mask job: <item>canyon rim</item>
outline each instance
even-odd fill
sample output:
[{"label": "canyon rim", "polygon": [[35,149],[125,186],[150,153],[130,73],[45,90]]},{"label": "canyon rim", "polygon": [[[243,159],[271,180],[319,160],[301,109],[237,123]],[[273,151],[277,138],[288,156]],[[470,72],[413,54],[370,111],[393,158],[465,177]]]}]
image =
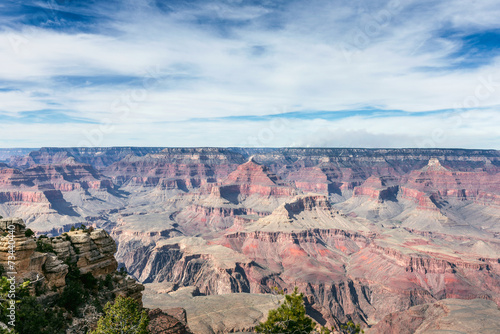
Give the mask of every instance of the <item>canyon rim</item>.
[{"label": "canyon rim", "polygon": [[[82,225],[105,230],[116,243],[116,266],[124,267],[133,280],[145,286],[141,300],[145,307],[165,310],[182,309],[190,330],[195,333],[250,331],[266,317],[268,311],[278,306],[282,297],[273,293],[275,288],[290,292],[295,286],[304,293],[307,312],[319,325],[336,326],[351,321],[362,324],[370,333],[385,333],[389,328],[406,328],[415,333],[461,325],[453,312],[478,312],[479,319],[496,319],[500,302],[500,190],[499,185],[500,153],[495,150],[395,149],[332,149],[310,148],[265,149],[197,148],[46,148],[7,158],[0,170],[0,215],[20,217],[35,234],[54,237],[69,233],[74,246],[88,241],[77,241],[70,230]],[[105,268],[113,264],[92,265],[92,261],[115,261],[97,254],[83,253],[79,257],[96,268]],[[471,316],[467,324],[477,332],[488,333],[485,323]],[[58,250],[62,245],[52,242],[58,254],[70,252]],[[491,320],[491,332],[498,329],[498,324]]]}]

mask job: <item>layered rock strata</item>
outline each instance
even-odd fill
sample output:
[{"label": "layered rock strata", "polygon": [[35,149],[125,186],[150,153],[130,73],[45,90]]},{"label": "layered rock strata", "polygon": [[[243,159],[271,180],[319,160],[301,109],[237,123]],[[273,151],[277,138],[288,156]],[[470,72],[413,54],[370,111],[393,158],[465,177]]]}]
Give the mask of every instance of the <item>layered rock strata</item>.
[{"label": "layered rock strata", "polygon": [[[114,290],[115,294],[132,297],[142,303],[141,291],[145,288],[134,280],[115,274],[117,267],[117,262],[113,255],[117,251],[115,241],[103,230],[87,231],[79,230],[69,232],[62,236],[51,238],[43,237],[35,238],[26,236],[26,228],[24,222],[18,218],[0,219],[0,232],[6,235],[0,238],[0,265],[7,271],[12,271],[9,267],[9,246],[10,240],[9,231],[13,230],[13,240],[15,252],[15,275],[18,282],[27,279],[34,283],[40,281],[50,289],[56,289],[60,291],[65,287],[66,283],[65,279],[68,272],[68,264],[75,263],[81,274],[91,273],[96,278],[103,278],[110,273],[115,279]],[[48,252],[37,252],[38,247]]]}]

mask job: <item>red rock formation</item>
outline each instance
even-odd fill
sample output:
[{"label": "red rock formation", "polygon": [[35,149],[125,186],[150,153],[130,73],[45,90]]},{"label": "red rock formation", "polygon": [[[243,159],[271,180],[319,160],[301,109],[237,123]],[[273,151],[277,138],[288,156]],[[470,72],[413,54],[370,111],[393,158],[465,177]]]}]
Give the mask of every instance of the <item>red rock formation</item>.
[{"label": "red rock formation", "polygon": [[[186,185],[190,189],[199,187],[210,182],[216,182],[222,180],[242,162],[244,158],[240,155],[223,149],[209,148],[193,149],[166,149],[159,153],[153,154],[148,154],[143,157],[131,155],[111,165],[105,169],[104,174],[109,176],[117,183],[121,185],[136,177],[140,178],[157,177],[156,182],[161,178],[171,180],[178,180],[183,181]],[[136,182],[141,180],[138,178],[134,181]],[[149,181],[154,181],[154,179],[149,179]]]},{"label": "red rock formation", "polygon": [[431,196],[423,192],[414,189],[410,189],[406,187],[401,187],[400,189],[402,197],[406,199],[410,200],[418,204],[418,209],[425,210],[435,211],[439,211],[439,210],[435,203],[431,200]]},{"label": "red rock formation", "polygon": [[223,197],[237,196],[241,195],[248,196],[255,194],[262,196],[287,197],[292,196],[296,193],[295,189],[280,182],[276,176],[270,172],[268,168],[255,162],[251,157],[249,161],[241,165],[224,180],[220,188],[220,192]]},{"label": "red rock formation", "polygon": [[285,203],[284,207],[291,215],[299,213],[303,211],[324,210],[330,210],[332,209],[331,205],[326,197],[322,195],[309,195],[305,196],[301,196],[296,200]]},{"label": "red rock formation", "polygon": [[291,172],[286,179],[294,182],[296,187],[306,193],[310,192],[322,194],[327,195],[329,182],[327,176],[320,168],[316,167],[307,167],[295,172]]},{"label": "red rock formation", "polygon": [[[70,224],[81,217],[68,209],[77,207],[78,212],[93,212],[85,219],[111,228],[120,225],[115,235],[120,241],[119,258],[136,276],[146,280],[168,280],[184,285],[195,285],[203,292],[211,294],[235,291],[268,292],[273,285],[288,289],[298,286],[307,296],[310,307],[332,322],[334,317],[371,323],[384,317],[386,313],[406,309],[413,305],[447,297],[499,299],[498,224],[500,157],[498,151],[321,149],[176,149],[144,151],[96,149],[44,150],[18,170],[2,165],[0,169],[0,196],[9,201],[0,205],[0,213],[22,205],[31,208],[45,205],[54,206],[49,221],[56,217]],[[95,193],[104,194],[95,205],[88,204]],[[324,196],[290,196],[303,192],[316,192]],[[127,228],[124,217],[137,218]],[[94,166],[84,165],[83,158],[96,162]],[[245,163],[245,157],[255,153],[255,159]],[[195,243],[188,236],[201,235]],[[104,175],[95,170],[106,166]],[[118,150],[114,159],[107,153]],[[424,230],[437,230],[441,233],[429,233]]]},{"label": "red rock formation", "polygon": [[[226,235],[225,245],[241,253],[261,266],[277,272],[272,279],[253,275],[251,271],[244,272],[249,281],[259,280],[269,285],[277,284],[284,288],[300,287],[322,311],[324,316],[332,321],[333,317],[344,320],[346,315],[365,321],[362,313],[371,318],[378,319],[392,310],[403,310],[412,305],[444,298],[489,298],[500,304],[500,288],[496,269],[487,263],[478,260],[472,261],[437,253],[409,253],[407,248],[404,253],[393,247],[376,245],[377,235],[366,235],[339,230],[310,230],[297,233],[269,232],[239,232]],[[344,294],[341,298],[338,293]]]},{"label": "red rock formation", "polygon": [[45,203],[49,204],[49,201],[46,196],[44,192],[38,191],[8,191],[6,192],[0,192],[0,203],[16,202],[35,203]]},{"label": "red rock formation", "polygon": [[456,171],[443,167],[438,159],[430,159],[428,165],[419,170],[410,172],[405,183],[406,187],[428,193],[435,193],[442,197],[453,197],[465,200],[469,199],[474,200],[478,195],[481,190],[492,190],[496,192],[500,191],[500,174],[493,174],[483,171],[466,172]]},{"label": "red rock formation", "polygon": [[10,163],[12,166],[19,167],[25,167],[25,168],[37,165],[58,164],[62,163],[65,160],[72,157],[70,153],[64,150],[59,150],[51,151],[43,149],[39,151],[34,151],[25,156],[18,156],[13,158]]},{"label": "red rock formation", "polygon": [[183,227],[186,232],[196,234],[200,232],[214,231],[226,229],[232,226],[236,215],[244,213],[239,210],[240,209],[219,207],[210,207],[199,205],[192,205],[183,210],[175,216],[175,220]]},{"label": "red rock formation", "polygon": [[500,196],[499,194],[491,193],[492,192],[479,191],[475,199],[476,203],[488,206],[493,206],[500,207]]},{"label": "red rock formation", "polygon": [[34,186],[33,182],[20,171],[16,169],[12,168],[2,168],[0,171],[0,188],[5,188],[26,187]]},{"label": "red rock formation", "polygon": [[166,313],[160,309],[155,309],[153,310],[149,310],[148,315],[150,321],[148,325],[148,332],[152,334],[186,334],[191,333],[187,327],[186,323]]},{"label": "red rock formation", "polygon": [[367,331],[367,334],[407,334],[433,332],[478,333],[498,332],[500,329],[500,312],[494,303],[484,300],[479,299],[471,300],[460,300],[448,299],[429,304],[419,305],[404,311],[389,314],[381,321]]},{"label": "red rock formation", "polygon": [[386,186],[389,184],[394,184],[395,180],[391,178],[386,178],[371,176],[361,185],[354,188],[353,197],[360,197],[364,196],[369,198],[372,200],[380,202],[380,203],[387,199],[394,199],[396,196],[398,191],[398,187],[394,185],[392,186]]},{"label": "red rock formation", "polygon": [[96,171],[92,166],[83,164],[76,163],[73,159],[66,159],[62,164],[56,165],[40,165],[29,168],[23,171],[9,168],[0,169],[0,188],[11,189],[27,188],[44,189],[53,189],[65,192],[69,191],[91,189],[109,189],[113,187],[111,180],[105,178]]},{"label": "red rock formation", "polygon": [[269,172],[268,168],[264,166],[257,163],[251,158],[249,161],[241,165],[222,182],[226,185],[231,184],[250,184],[266,186],[275,186],[277,181],[277,177]]},{"label": "red rock formation", "polygon": [[195,235],[201,232],[221,231],[233,227],[239,218],[240,227],[246,219],[243,216],[263,217],[270,214],[269,212],[263,212],[250,208],[230,206],[209,206],[210,202],[208,204],[198,205],[190,205],[174,215],[173,217],[180,226],[183,232],[191,235]]},{"label": "red rock formation", "polygon": [[69,159],[58,165],[40,165],[26,169],[23,173],[31,182],[39,187],[51,188],[63,191],[69,191],[85,189],[105,189],[112,188],[113,186],[110,180],[105,178],[96,171],[92,166],[84,164],[76,163],[73,159]]}]

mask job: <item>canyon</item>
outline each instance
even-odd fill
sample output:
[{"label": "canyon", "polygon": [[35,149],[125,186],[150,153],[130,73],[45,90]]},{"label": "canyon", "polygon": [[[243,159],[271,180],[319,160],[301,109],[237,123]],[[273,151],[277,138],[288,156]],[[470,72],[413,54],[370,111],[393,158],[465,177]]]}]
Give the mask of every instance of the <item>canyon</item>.
[{"label": "canyon", "polygon": [[[115,240],[117,264],[102,265],[100,261],[80,264],[99,275],[110,266],[125,267],[128,273],[145,286],[143,301],[146,307],[165,309],[176,307],[185,309],[188,324],[194,333],[249,331],[280,301],[274,290],[292,291],[295,286],[305,295],[308,314],[321,325],[337,326],[348,321],[360,323],[372,333],[389,333],[388,328],[413,328],[408,333],[441,328],[454,313],[477,310],[482,317],[496,317],[500,300],[500,151],[491,150],[425,149],[232,148],[150,148],[115,147],[111,148],[45,148],[33,150],[0,150],[0,216],[19,217],[38,235],[46,234],[54,238],[66,232],[72,238],[81,238],[70,230],[71,226],[87,225],[99,230],[93,240],[106,233]],[[71,251],[62,241],[53,247],[70,255]],[[57,288],[61,287],[61,279],[55,276],[51,282]],[[231,307],[246,311],[233,313]]]}]

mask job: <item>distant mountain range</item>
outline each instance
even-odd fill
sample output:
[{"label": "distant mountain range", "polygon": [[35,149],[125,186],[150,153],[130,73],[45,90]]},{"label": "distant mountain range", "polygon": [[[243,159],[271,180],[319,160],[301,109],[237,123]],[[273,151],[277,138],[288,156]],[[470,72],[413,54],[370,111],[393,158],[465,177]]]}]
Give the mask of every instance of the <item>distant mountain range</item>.
[{"label": "distant mountain range", "polygon": [[[178,295],[178,305],[186,309],[190,328],[196,333],[219,329],[208,326],[203,316],[207,311],[193,306],[193,298],[222,298],[230,293],[258,294],[271,292],[273,286],[290,291],[295,285],[306,295],[308,314],[320,323],[333,325],[352,320],[370,326],[385,320],[371,330],[387,331],[387,321],[406,321],[411,307],[449,298],[490,300],[500,306],[500,151],[448,149],[261,148],[172,148],[106,147],[85,148],[0,149],[0,216],[19,216],[37,233],[60,234],[74,225],[84,224],[105,228],[118,243],[117,259],[133,276],[146,285],[145,303],[172,305],[172,296]],[[242,311],[240,325],[225,323],[226,331],[249,330],[262,315],[251,318]]]}]

